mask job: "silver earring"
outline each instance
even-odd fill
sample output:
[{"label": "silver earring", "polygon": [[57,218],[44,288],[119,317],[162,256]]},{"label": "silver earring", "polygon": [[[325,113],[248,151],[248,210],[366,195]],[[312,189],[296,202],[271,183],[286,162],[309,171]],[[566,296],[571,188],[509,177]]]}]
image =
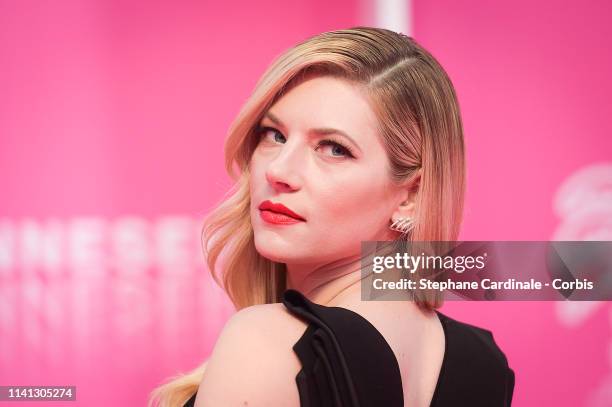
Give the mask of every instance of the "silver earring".
[{"label": "silver earring", "polygon": [[403,233],[407,233],[414,228],[414,221],[412,218],[408,217],[401,217],[396,220],[390,225],[390,229]]}]

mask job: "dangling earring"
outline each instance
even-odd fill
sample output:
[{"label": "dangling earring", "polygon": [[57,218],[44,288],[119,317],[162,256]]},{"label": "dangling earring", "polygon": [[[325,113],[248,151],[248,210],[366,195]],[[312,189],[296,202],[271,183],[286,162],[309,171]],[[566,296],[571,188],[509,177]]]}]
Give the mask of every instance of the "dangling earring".
[{"label": "dangling earring", "polygon": [[415,224],[413,219],[409,217],[400,217],[392,223],[389,227],[393,230],[403,233],[407,233],[414,228]]}]

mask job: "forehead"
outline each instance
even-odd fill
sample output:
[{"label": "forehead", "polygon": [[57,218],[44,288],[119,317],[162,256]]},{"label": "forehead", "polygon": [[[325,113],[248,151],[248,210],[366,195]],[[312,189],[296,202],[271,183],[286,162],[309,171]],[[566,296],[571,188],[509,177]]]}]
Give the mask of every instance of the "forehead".
[{"label": "forehead", "polygon": [[328,76],[307,79],[294,86],[268,110],[278,118],[291,130],[304,132],[311,128],[318,128],[322,127],[338,129],[350,135],[363,148],[367,148],[378,141],[377,132],[377,119],[366,96],[358,85],[339,78]]}]

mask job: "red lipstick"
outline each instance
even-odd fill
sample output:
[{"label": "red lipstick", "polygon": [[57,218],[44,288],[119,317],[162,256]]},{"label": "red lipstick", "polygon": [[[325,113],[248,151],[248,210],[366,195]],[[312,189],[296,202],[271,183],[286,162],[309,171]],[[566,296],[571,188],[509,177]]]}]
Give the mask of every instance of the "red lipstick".
[{"label": "red lipstick", "polygon": [[305,219],[300,215],[294,212],[285,206],[279,203],[274,203],[268,200],[264,200],[259,206],[258,209],[260,209],[260,214],[263,219],[264,220],[270,223],[279,224],[292,224],[305,221]]}]

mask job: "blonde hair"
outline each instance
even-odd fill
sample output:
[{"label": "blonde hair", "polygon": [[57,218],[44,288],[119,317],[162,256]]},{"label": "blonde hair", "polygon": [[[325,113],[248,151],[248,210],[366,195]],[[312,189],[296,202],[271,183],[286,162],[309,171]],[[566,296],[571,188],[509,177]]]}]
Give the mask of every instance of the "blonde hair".
[{"label": "blonde hair", "polygon": [[[327,32],[312,37],[291,48],[276,59],[257,83],[254,91],[230,127],[225,146],[225,167],[235,183],[233,188],[207,218],[204,224],[202,239],[207,264],[215,280],[222,286],[237,309],[257,304],[279,302],[286,287],[286,265],[263,258],[256,250],[250,221],[249,162],[256,145],[255,129],[266,111],[290,88],[311,75],[329,75],[339,77],[361,86],[365,91],[377,116],[380,136],[388,154],[391,179],[398,184],[420,178],[417,192],[413,230],[405,237],[409,241],[451,241],[457,239],[462,218],[465,184],[465,170],[463,132],[458,103],[452,83],[439,63],[410,37],[386,29],[367,27],[354,28]],[[148,405],[175,406],[184,404],[197,390],[207,362],[192,371],[178,376],[151,392]],[[438,308],[442,303],[439,293],[429,292],[415,299],[419,306],[428,309]],[[219,259],[224,259],[223,274],[216,273]]]}]

